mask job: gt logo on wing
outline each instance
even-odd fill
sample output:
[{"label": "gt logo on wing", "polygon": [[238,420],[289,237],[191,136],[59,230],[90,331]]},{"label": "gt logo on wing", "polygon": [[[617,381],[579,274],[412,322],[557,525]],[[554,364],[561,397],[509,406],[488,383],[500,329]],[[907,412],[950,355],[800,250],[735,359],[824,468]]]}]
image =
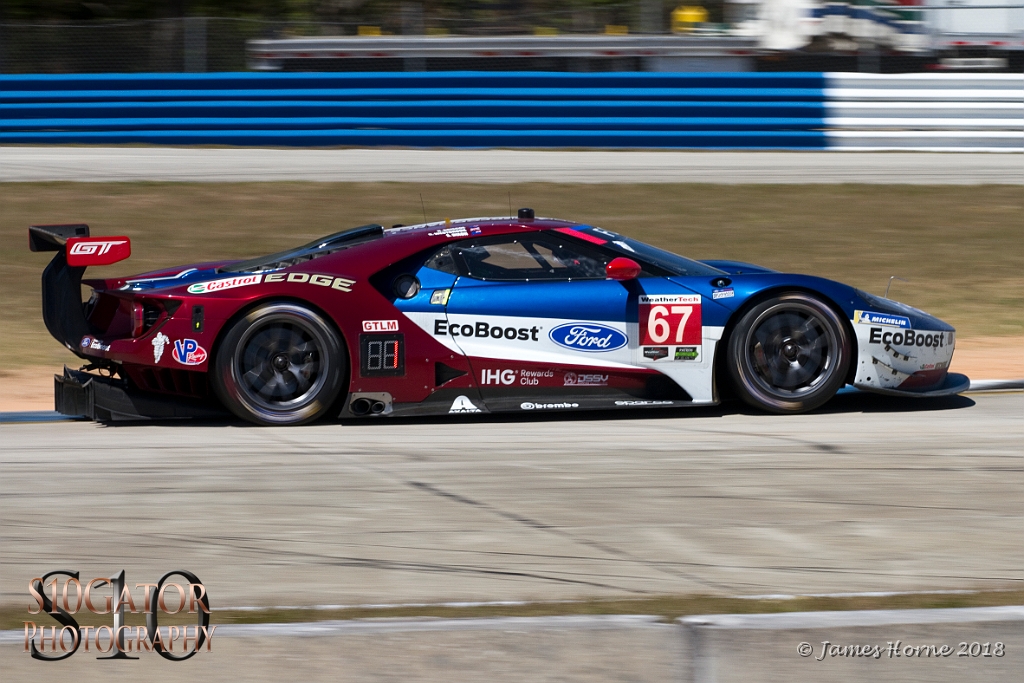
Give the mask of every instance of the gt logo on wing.
[{"label": "gt logo on wing", "polygon": [[98,265],[109,265],[128,258],[131,254],[130,241],[128,237],[114,237],[101,239],[84,237],[76,238],[68,238],[66,245],[67,262],[70,267],[84,267]]},{"label": "gt logo on wing", "polygon": [[102,255],[107,253],[115,246],[125,244],[128,240],[100,240],[96,241],[77,242],[72,245],[68,254],[77,255]]}]

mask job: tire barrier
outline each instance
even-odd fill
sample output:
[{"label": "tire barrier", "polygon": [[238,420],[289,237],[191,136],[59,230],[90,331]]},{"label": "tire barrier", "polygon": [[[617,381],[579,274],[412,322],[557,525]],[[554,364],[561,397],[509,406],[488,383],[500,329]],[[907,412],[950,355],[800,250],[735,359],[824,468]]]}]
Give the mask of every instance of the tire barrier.
[{"label": "tire barrier", "polygon": [[903,149],[1024,149],[1024,75],[1008,74],[893,76],[821,73],[693,73],[420,72],[414,73],[271,73],[0,75],[0,144],[117,144],[358,147],[533,148]]}]

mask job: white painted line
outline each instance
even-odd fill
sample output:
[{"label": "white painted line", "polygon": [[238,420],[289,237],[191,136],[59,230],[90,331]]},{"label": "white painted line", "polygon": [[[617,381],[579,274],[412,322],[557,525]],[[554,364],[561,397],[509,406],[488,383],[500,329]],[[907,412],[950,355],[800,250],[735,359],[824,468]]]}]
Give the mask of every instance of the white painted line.
[{"label": "white painted line", "polygon": [[[972,590],[935,590],[933,591],[891,591],[857,592],[818,593],[802,594],[768,594],[735,596],[736,599],[759,600],[790,600],[804,598],[849,598],[872,597],[893,597],[919,595],[948,595],[977,594],[982,591]],[[999,589],[985,592],[1006,592],[1013,589]]]},{"label": "white painted line", "polygon": [[774,614],[741,615],[729,614],[685,617],[676,621],[688,627],[718,629],[778,630],[872,626],[903,624],[927,624],[1024,621],[1024,606],[1004,606],[979,608],[841,611],[780,613]]},{"label": "white painted line", "polygon": [[255,612],[273,610],[306,610],[329,611],[367,609],[372,610],[418,608],[463,608],[505,606],[550,605],[578,603],[583,601],[577,600],[541,601],[478,601],[474,602],[466,601],[461,602],[379,603],[357,604],[326,604],[310,606],[292,605],[270,606],[243,606],[237,607],[227,606],[210,608],[213,611],[248,611]]}]

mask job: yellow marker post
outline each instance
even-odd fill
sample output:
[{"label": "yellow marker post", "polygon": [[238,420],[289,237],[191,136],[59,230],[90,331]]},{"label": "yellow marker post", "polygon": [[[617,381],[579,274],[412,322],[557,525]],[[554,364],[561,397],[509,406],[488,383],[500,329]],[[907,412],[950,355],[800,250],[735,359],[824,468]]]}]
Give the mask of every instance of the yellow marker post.
[{"label": "yellow marker post", "polygon": [[673,33],[687,33],[692,31],[695,25],[707,22],[708,18],[708,13],[706,9],[700,6],[680,6],[671,12],[671,29]]}]

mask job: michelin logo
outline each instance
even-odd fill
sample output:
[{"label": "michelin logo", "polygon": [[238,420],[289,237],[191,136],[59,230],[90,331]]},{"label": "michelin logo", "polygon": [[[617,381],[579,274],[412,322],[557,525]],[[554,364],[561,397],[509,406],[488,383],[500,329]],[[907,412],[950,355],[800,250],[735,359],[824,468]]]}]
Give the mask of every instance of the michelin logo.
[{"label": "michelin logo", "polygon": [[855,321],[860,324],[881,325],[895,326],[901,328],[911,328],[911,322],[909,318],[903,316],[856,310],[854,316]]}]

